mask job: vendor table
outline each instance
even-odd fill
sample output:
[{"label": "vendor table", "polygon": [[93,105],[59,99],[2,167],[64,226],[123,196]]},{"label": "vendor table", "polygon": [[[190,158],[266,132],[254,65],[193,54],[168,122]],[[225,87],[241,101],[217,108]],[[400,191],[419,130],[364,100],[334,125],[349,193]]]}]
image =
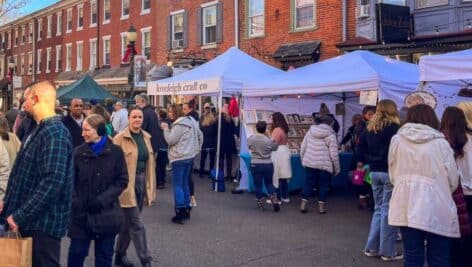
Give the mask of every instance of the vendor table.
[{"label": "vendor table", "polygon": [[[349,173],[351,166],[352,157],[352,153],[342,152],[339,155],[341,169],[341,173],[333,178],[331,182],[331,186],[344,189],[348,186],[349,182]],[[305,170],[301,163],[300,155],[296,154],[291,156],[292,176],[289,183],[289,191],[293,191],[302,189],[304,184],[305,178]],[[246,166],[250,167],[251,155],[248,153],[241,153],[240,156],[244,162]],[[249,168],[248,173],[248,191],[254,191],[254,184],[252,175]]]}]

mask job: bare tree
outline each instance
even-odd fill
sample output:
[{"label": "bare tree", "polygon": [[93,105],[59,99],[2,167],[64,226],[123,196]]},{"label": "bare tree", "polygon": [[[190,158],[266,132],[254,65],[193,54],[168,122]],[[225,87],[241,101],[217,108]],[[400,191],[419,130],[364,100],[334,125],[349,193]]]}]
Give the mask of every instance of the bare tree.
[{"label": "bare tree", "polygon": [[0,0],[0,25],[2,25],[19,17],[23,14],[22,9],[26,4],[30,2],[30,0]]}]

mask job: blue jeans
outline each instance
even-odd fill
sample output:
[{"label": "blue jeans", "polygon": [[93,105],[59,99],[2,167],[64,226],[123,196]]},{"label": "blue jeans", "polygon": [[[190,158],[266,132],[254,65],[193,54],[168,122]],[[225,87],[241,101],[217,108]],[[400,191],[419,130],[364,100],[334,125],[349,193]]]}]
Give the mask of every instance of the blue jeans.
[{"label": "blue jeans", "polygon": [[269,195],[272,195],[275,191],[275,187],[274,189],[272,178],[274,169],[272,163],[254,164],[253,162],[251,165],[251,172],[254,179],[254,183],[256,196],[257,199],[260,199],[264,197],[264,194],[262,190],[263,184],[263,182],[265,186]]},{"label": "blue jeans", "polygon": [[392,193],[393,187],[389,179],[388,173],[380,172],[371,172],[373,196],[375,204],[374,213],[372,217],[367,243],[365,249],[378,252],[381,256],[394,256],[396,252],[395,249],[395,244],[398,230],[397,228],[389,225],[388,220],[389,203]]},{"label": "blue jeans", "polygon": [[427,262],[429,267],[446,267],[450,266],[450,254],[452,243],[452,238],[441,236],[428,232],[408,227],[401,227],[400,229],[402,234],[404,253],[404,267],[423,267],[425,260],[425,249],[424,240],[427,240],[426,253]]},{"label": "blue jeans", "polygon": [[174,195],[175,207],[176,209],[181,208],[188,208],[190,203],[189,177],[193,163],[194,159],[192,158],[190,159],[181,160],[172,162],[173,181]]},{"label": "blue jeans", "polygon": [[302,194],[302,199],[307,200],[313,195],[313,190],[317,182],[319,186],[319,191],[318,200],[321,202],[326,202],[328,193],[331,174],[327,171],[306,167],[305,170],[306,174],[305,181]]},{"label": "blue jeans", "polygon": [[277,196],[278,200],[281,200],[282,198],[287,199],[288,197],[288,179],[279,179],[279,186],[277,190]]},{"label": "blue jeans", "polygon": [[[95,242],[94,249],[95,247],[95,267],[112,267],[112,262],[114,250],[115,236],[112,236],[102,237],[94,240]],[[83,267],[85,259],[88,255],[90,244],[92,240],[88,239],[71,239],[68,255],[68,260],[67,267]]]}]

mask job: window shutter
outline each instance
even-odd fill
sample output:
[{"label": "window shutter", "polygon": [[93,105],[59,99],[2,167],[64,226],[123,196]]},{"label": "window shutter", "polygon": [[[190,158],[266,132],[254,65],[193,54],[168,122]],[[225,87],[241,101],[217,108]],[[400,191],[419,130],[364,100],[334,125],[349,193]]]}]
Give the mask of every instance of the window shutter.
[{"label": "window shutter", "polygon": [[216,7],[217,11],[216,17],[217,15],[216,26],[216,43],[222,43],[223,41],[223,3],[219,2]]},{"label": "window shutter", "polygon": [[168,16],[167,22],[168,26],[167,24],[168,32],[168,39],[167,46],[168,50],[172,50],[172,16]]},{"label": "window shutter", "polygon": [[189,29],[188,20],[188,13],[186,10],[183,14],[183,48],[187,48],[188,46],[188,33]]},{"label": "window shutter", "polygon": [[203,42],[202,41],[202,15],[203,9],[201,8],[199,8],[197,12],[197,20],[196,27],[197,27],[196,31],[197,41],[197,45],[199,45],[201,46]]}]

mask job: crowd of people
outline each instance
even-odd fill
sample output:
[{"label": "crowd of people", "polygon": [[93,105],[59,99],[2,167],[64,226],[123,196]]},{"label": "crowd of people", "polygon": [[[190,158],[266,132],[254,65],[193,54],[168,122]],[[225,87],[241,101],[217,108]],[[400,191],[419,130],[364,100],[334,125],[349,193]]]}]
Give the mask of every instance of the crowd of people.
[{"label": "crowd of people", "polygon": [[[83,266],[92,240],[94,242],[95,266],[112,266],[113,261],[118,266],[135,266],[127,257],[128,246],[133,243],[141,266],[151,266],[153,259],[149,250],[145,224],[141,215],[143,208],[155,204],[156,190],[166,188],[167,171],[171,169],[174,198],[174,216],[170,219],[174,224],[185,224],[191,217],[191,212],[197,205],[193,174],[195,158],[200,154],[199,177],[212,176],[211,171],[217,164],[226,179],[233,180],[232,156],[237,152],[236,137],[240,131],[228,104],[223,106],[220,118],[211,103],[205,103],[200,117],[194,100],[164,109],[151,106],[147,94],[135,95],[135,105],[128,107],[120,100],[112,106],[85,102],[81,99],[73,99],[66,114],[58,106],[55,89],[49,82],[37,82],[26,88],[21,108],[17,105],[0,118],[0,224],[33,239],[33,266],[60,266],[60,240],[67,234],[71,240],[68,252],[67,266]],[[426,260],[429,266],[472,266],[469,250],[472,245],[472,102],[464,102],[446,109],[440,121],[431,106],[420,104],[399,111],[394,101],[381,99],[376,107],[366,105],[361,114],[355,114],[345,137],[338,143],[337,136],[340,125],[324,103],[313,116],[314,123],[307,132],[301,144],[300,155],[306,176],[299,209],[302,214],[308,213],[312,196],[317,196],[317,212],[324,215],[328,212],[327,201],[332,178],[341,172],[339,153],[340,148],[354,152],[351,167],[352,185],[358,197],[358,207],[365,210],[372,199],[373,213],[368,236],[363,252],[368,257],[376,257],[384,261],[404,260],[404,266],[423,266]],[[250,170],[254,179],[256,207],[263,210],[268,203],[275,212],[280,212],[283,204],[290,202],[288,183],[292,175],[290,150],[287,146],[289,127],[282,112],[272,113],[270,128],[265,120],[256,123],[256,132],[246,140],[251,156]],[[220,161],[216,163],[217,143],[220,143]],[[399,239],[403,240],[403,253],[396,246]],[[218,121],[221,121],[220,137],[218,141]],[[206,171],[208,157],[210,173]]]}]

